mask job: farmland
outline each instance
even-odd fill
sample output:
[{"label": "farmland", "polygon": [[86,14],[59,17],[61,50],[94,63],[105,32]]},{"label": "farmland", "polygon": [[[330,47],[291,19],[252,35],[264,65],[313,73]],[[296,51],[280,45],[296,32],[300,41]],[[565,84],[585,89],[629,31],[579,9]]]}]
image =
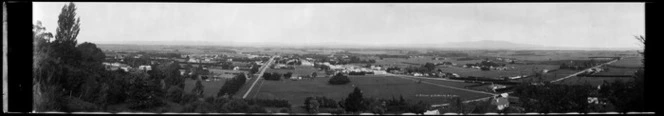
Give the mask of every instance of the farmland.
[{"label": "farmland", "polygon": [[642,57],[626,57],[616,62],[609,65],[610,66],[618,67],[635,68],[641,67],[643,63],[640,61],[644,58]]},{"label": "farmland", "polygon": [[[542,69],[546,69],[550,70],[559,68],[558,67],[557,65],[527,65],[513,64],[509,64],[505,67],[510,67],[509,69],[505,70],[496,70],[484,71],[477,69],[468,68],[456,67],[440,67],[438,68],[444,72],[451,72],[459,74],[461,76],[467,76],[484,77],[497,78],[505,76],[513,76],[526,75],[530,75],[537,71],[541,71]],[[510,68],[513,67],[515,68]]]},{"label": "farmland", "polygon": [[609,67],[605,69],[606,70],[595,74],[592,75],[634,75],[634,73],[639,69],[637,68],[617,68]]},{"label": "farmland", "polygon": [[623,82],[635,80],[633,78],[627,77],[580,77],[576,76],[565,80],[559,82],[559,83],[564,84],[574,85],[585,84],[587,83],[593,86],[597,86],[602,84],[605,81],[609,83],[611,83],[618,80]]},{"label": "farmland", "polygon": [[292,66],[296,69],[267,69],[266,73],[269,73],[276,72],[280,74],[285,74],[289,72],[292,72],[294,77],[296,75],[302,76],[306,75],[310,75],[314,72],[316,72],[318,76],[316,77],[320,77],[327,76],[324,71],[321,71],[317,69],[312,66],[301,66],[297,65],[299,66]]},{"label": "farmland", "polygon": [[344,85],[331,85],[327,84],[328,78],[316,78],[312,80],[308,80],[292,81],[288,80],[276,81],[265,81],[262,85],[256,98],[269,98],[286,99],[295,105],[299,105],[303,104],[305,98],[311,96],[324,96],[338,100],[346,97],[352,90],[354,85],[361,88],[365,96],[384,98],[398,97],[402,94],[404,98],[411,100],[420,100],[434,104],[446,102],[440,97],[418,97],[417,94],[426,95],[430,95],[434,94],[443,95],[457,95],[464,99],[471,99],[475,98],[486,97],[486,94],[468,92],[431,85],[403,79],[396,77],[370,75],[368,76],[350,76],[351,80],[351,83]]},{"label": "farmland", "polygon": [[[208,97],[209,96],[216,96],[218,91],[220,90],[224,83],[225,83],[226,79],[221,79],[218,81],[205,81],[201,80],[201,82],[204,87],[204,96]],[[185,85],[184,92],[187,93],[192,93],[193,88],[195,87],[196,81],[197,80],[190,79],[186,79],[185,81]]]},{"label": "farmland", "polygon": [[[561,69],[559,70],[558,70],[544,74],[543,73],[542,78],[541,76],[542,81],[550,81],[564,77],[575,73],[580,71],[575,70]],[[518,79],[515,81],[521,82],[525,82],[538,81],[539,79],[539,78],[531,76],[526,78]]]}]

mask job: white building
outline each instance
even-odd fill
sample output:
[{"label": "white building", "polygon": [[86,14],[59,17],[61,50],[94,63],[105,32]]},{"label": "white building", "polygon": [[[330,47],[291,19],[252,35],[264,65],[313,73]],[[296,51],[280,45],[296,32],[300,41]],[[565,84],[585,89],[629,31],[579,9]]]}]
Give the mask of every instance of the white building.
[{"label": "white building", "polygon": [[151,66],[149,65],[141,65],[137,68],[140,70],[144,71],[148,71],[152,70]]},{"label": "white building", "polygon": [[301,60],[301,65],[304,66],[314,66],[314,64],[313,63],[306,60]]}]

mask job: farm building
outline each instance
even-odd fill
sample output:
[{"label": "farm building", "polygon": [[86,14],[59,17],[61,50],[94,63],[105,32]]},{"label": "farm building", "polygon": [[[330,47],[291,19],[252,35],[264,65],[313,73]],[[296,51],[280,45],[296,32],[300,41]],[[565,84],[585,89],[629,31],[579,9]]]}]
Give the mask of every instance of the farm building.
[{"label": "farm building", "polygon": [[142,71],[148,71],[152,70],[151,66],[149,65],[141,65],[137,68]]}]

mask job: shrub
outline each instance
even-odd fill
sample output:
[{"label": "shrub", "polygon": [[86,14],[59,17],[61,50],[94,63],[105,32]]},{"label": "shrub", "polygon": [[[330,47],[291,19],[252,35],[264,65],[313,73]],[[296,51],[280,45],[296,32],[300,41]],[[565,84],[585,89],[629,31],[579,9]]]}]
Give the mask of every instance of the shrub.
[{"label": "shrub", "polygon": [[350,83],[350,79],[346,76],[340,73],[338,73],[338,74],[332,77],[328,82],[329,84],[338,85]]},{"label": "shrub", "polygon": [[172,101],[178,103],[182,101],[183,97],[183,89],[175,86],[171,86],[167,91],[167,98],[168,98]]}]

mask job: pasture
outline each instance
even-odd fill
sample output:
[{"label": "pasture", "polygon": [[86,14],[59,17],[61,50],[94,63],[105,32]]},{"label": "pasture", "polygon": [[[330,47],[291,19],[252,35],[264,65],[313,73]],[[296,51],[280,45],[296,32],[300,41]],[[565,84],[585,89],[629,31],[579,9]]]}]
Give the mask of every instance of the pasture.
[{"label": "pasture", "polygon": [[639,68],[619,68],[607,67],[609,68],[605,68],[609,70],[606,70],[598,73],[592,74],[595,75],[634,75],[635,73],[638,69]]},{"label": "pasture", "polygon": [[642,57],[626,57],[622,59],[611,64],[608,65],[611,66],[620,67],[633,68],[638,68],[643,66],[641,60],[644,58]]},{"label": "pasture", "polygon": [[[543,74],[541,78],[543,82],[544,81],[551,81],[568,76],[577,72],[580,72],[576,70],[560,69],[561,70],[556,70],[556,71]],[[516,81],[521,82],[534,82],[539,80],[540,78],[532,76],[526,78],[516,79]]]},{"label": "pasture", "polygon": [[312,66],[305,66],[297,65],[292,67],[296,68],[294,69],[270,69],[268,68],[265,72],[265,73],[269,73],[276,72],[281,74],[285,74],[289,72],[292,72],[293,74],[293,76],[299,76],[310,75],[314,72],[318,73],[317,74],[317,77],[323,77],[327,76],[324,71],[321,71],[317,69]]},{"label": "pasture", "polygon": [[[216,96],[218,92],[226,81],[228,80],[224,79],[221,79],[218,81],[207,81],[201,80],[201,82],[204,87],[204,95],[205,97],[212,96]],[[185,85],[184,92],[187,93],[192,93],[193,88],[195,87],[196,81],[197,80],[189,79],[185,79]]]},{"label": "pasture", "polygon": [[262,84],[258,93],[254,98],[273,99],[285,99],[290,101],[294,105],[303,105],[305,98],[311,96],[325,96],[334,99],[338,101],[346,97],[353,90],[353,86],[358,86],[363,92],[365,97],[370,97],[391,99],[394,95],[397,99],[401,94],[405,99],[419,101],[419,100],[434,104],[446,103],[443,97],[424,97],[421,95],[455,95],[460,97],[463,99],[474,99],[488,96],[487,94],[475,93],[453,89],[426,84],[404,79],[397,77],[370,75],[365,76],[350,76],[351,83],[344,85],[329,85],[327,82],[329,78],[325,78],[305,79],[298,81],[285,80],[279,81],[266,81]]},{"label": "pasture", "polygon": [[463,77],[469,76],[482,77],[499,78],[505,76],[511,77],[512,76],[526,75],[530,75],[537,71],[538,72],[544,69],[552,70],[553,69],[557,69],[560,67],[556,65],[531,65],[513,64],[509,64],[505,66],[510,68],[506,69],[508,70],[495,70],[483,71],[479,69],[468,68],[458,67],[438,67],[441,71],[446,72],[456,73]]},{"label": "pasture", "polygon": [[623,81],[621,82],[633,81],[634,79],[635,78],[623,77],[582,77],[574,76],[576,77],[572,77],[565,80],[560,81],[559,83],[563,84],[574,85],[580,85],[588,83],[589,84],[593,86],[597,86],[602,84],[605,81],[609,83],[611,83],[615,81]]}]

